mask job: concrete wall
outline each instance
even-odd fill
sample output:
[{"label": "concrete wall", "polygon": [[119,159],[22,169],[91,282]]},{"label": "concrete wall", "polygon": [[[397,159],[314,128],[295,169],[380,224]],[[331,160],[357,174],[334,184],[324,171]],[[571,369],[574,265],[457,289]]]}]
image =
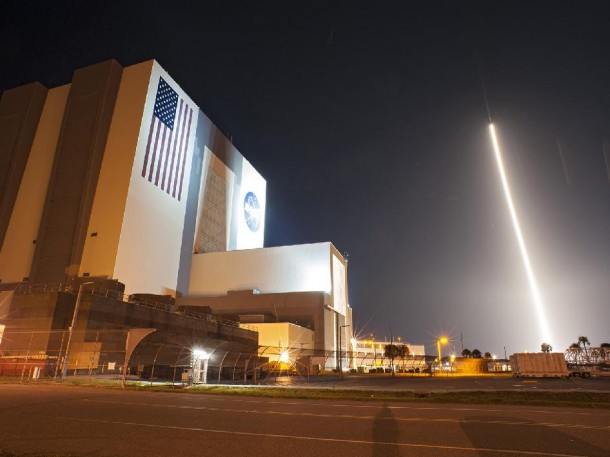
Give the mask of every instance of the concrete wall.
[{"label": "concrete wall", "polygon": [[[242,324],[243,327],[257,331],[259,335],[259,346],[267,347],[296,350],[303,349],[313,349],[314,341],[314,332],[310,330],[291,323],[281,322],[279,323],[270,323]],[[265,354],[277,354],[278,351],[266,351]]]},{"label": "concrete wall", "polygon": [[47,190],[64,111],[69,90],[69,84],[48,91],[40,119],[31,146],[21,181],[3,243],[0,252],[0,280],[4,283],[19,282],[29,278],[36,244],[36,240],[46,198]]},{"label": "concrete wall", "polygon": [[67,277],[77,275],[82,257],[90,214],[120,80],[122,69],[117,62],[111,60],[77,70],[72,81],[50,179],[44,210],[39,230],[32,268],[32,280],[36,282],[64,282]]},{"label": "concrete wall", "polygon": [[[124,356],[126,331],[130,328],[156,328],[155,332],[147,339],[158,344],[138,349],[145,352],[142,363],[151,364],[160,344],[169,343],[188,358],[189,350],[196,345],[213,348],[223,345],[223,349],[238,353],[246,351],[257,353],[257,334],[250,330],[203,319],[196,319],[179,314],[159,310],[111,299],[101,296],[83,293],[71,346],[70,369],[87,368],[91,362],[88,355],[106,353],[121,364]],[[11,355],[39,354],[55,356],[65,353],[68,330],[72,319],[76,298],[76,294],[49,292],[18,294],[13,295],[8,314],[0,317],[1,325],[5,326],[0,348],[0,354]],[[176,353],[168,359],[158,358],[157,363],[176,363]]]},{"label": "concrete wall", "polygon": [[115,276],[115,266],[129,187],[133,172],[135,153],[137,147],[153,62],[148,61],[124,69],[120,84],[107,142],[87,230],[87,235],[79,275],[100,276]]},{"label": "concrete wall", "polygon": [[[195,104],[161,66],[154,62],[152,68],[130,182],[114,272],[114,277],[125,283],[127,293],[152,293],[175,296],[177,285],[187,200],[186,196],[190,180],[195,132],[199,110]],[[179,126],[176,118],[175,132],[165,138],[150,129],[160,77],[177,93],[181,102],[188,106],[183,126]],[[156,160],[152,151],[153,144],[158,141],[176,142],[174,149],[167,150],[165,158],[161,158],[156,167],[145,170],[147,164]],[[167,164],[167,182],[171,182],[170,187],[163,188],[163,178],[159,177],[158,169],[165,170]],[[173,157],[173,153],[183,147],[185,155]],[[179,129],[185,129],[182,137]]]},{"label": "concrete wall", "polygon": [[220,295],[232,290],[257,289],[264,293],[300,292],[311,291],[323,292],[332,296],[332,255],[334,248],[328,243],[321,243],[226,252],[222,253],[194,254],[193,259],[189,292],[190,296]]},{"label": "concrete wall", "polygon": [[38,124],[43,110],[47,89],[39,83],[33,83],[6,91],[0,101],[0,247],[2,246],[24,173]]},{"label": "concrete wall", "polygon": [[[185,297],[177,299],[176,305],[191,310],[195,310],[207,307],[211,308],[214,314],[238,315],[242,323],[255,326],[261,322],[266,323],[291,323],[310,330],[314,331],[313,347],[307,347],[311,349],[333,351],[337,351],[339,326],[347,325],[352,326],[350,311],[348,317],[337,314],[330,305],[330,296],[322,292],[300,292],[269,294],[260,294],[249,291],[244,291],[230,292],[226,295],[210,297]],[[351,327],[342,329],[343,337],[351,338]]]}]

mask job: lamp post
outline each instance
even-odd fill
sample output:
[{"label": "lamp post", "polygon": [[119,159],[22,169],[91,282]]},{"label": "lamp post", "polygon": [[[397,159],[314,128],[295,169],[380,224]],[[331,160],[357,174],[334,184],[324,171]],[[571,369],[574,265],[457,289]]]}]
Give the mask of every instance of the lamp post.
[{"label": "lamp post", "polygon": [[69,364],[71,344],[74,328],[76,324],[79,309],[81,300],[82,290],[85,285],[94,284],[93,280],[80,284],[74,309],[72,321],[71,325],[69,329],[69,335],[66,347],[62,372],[62,379],[66,379]]},{"label": "lamp post", "polygon": [[344,379],[343,378],[342,363],[342,329],[350,327],[350,325],[343,325],[339,327],[339,372],[340,380]]},{"label": "lamp post", "polygon": [[372,350],[373,348],[374,356],[374,363],[373,365],[376,370],[376,353],[375,340],[375,336],[372,332],[370,335],[370,341]]},{"label": "lamp post", "polygon": [[350,340],[351,346],[351,362],[350,364],[352,369],[356,369],[355,356],[354,354],[355,352],[357,357],[357,339],[352,336]]},{"label": "lamp post", "polygon": [[438,355],[439,369],[439,374],[442,370],[442,361],[441,344],[446,344],[448,343],[448,339],[446,337],[442,337],[437,340]]}]

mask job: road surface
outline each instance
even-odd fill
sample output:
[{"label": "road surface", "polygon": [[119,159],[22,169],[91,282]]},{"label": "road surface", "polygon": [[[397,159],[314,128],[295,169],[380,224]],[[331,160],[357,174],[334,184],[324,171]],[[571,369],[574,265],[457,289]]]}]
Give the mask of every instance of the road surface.
[{"label": "road surface", "polygon": [[491,456],[521,457],[530,456],[562,457],[573,456],[610,457],[610,411],[601,409],[460,405],[277,399],[113,390],[55,385],[0,385],[0,452],[47,452],[76,456],[172,456],[266,456],[345,456],[354,457],[432,456],[455,457]]}]

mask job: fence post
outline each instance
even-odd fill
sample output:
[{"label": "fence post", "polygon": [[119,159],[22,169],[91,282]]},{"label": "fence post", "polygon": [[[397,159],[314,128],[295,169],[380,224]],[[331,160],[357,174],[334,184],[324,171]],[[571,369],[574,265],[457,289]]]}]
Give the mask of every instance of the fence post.
[{"label": "fence post", "polygon": [[222,366],[223,364],[225,359],[229,353],[231,351],[227,351],[223,357],[221,361],[219,366],[218,379],[218,383],[219,385],[221,380]]},{"label": "fence post", "polygon": [[54,380],[56,380],[58,374],[61,357],[62,350],[65,337],[65,329],[62,333],[62,337],[59,349],[56,363],[56,367],[54,376]]},{"label": "fence post", "polygon": [[22,384],[24,378],[25,370],[29,358],[29,354],[31,347],[32,342],[34,334],[32,332],[28,347],[25,360],[23,364],[23,365],[20,383],[21,382]]}]

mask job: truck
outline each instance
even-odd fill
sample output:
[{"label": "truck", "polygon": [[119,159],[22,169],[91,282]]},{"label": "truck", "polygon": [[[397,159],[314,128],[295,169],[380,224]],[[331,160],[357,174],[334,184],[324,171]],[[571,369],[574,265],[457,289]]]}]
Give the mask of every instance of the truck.
[{"label": "truck", "polygon": [[512,367],[512,377],[559,377],[569,377],[570,373],[563,353],[516,353],[510,356],[510,363]]}]

